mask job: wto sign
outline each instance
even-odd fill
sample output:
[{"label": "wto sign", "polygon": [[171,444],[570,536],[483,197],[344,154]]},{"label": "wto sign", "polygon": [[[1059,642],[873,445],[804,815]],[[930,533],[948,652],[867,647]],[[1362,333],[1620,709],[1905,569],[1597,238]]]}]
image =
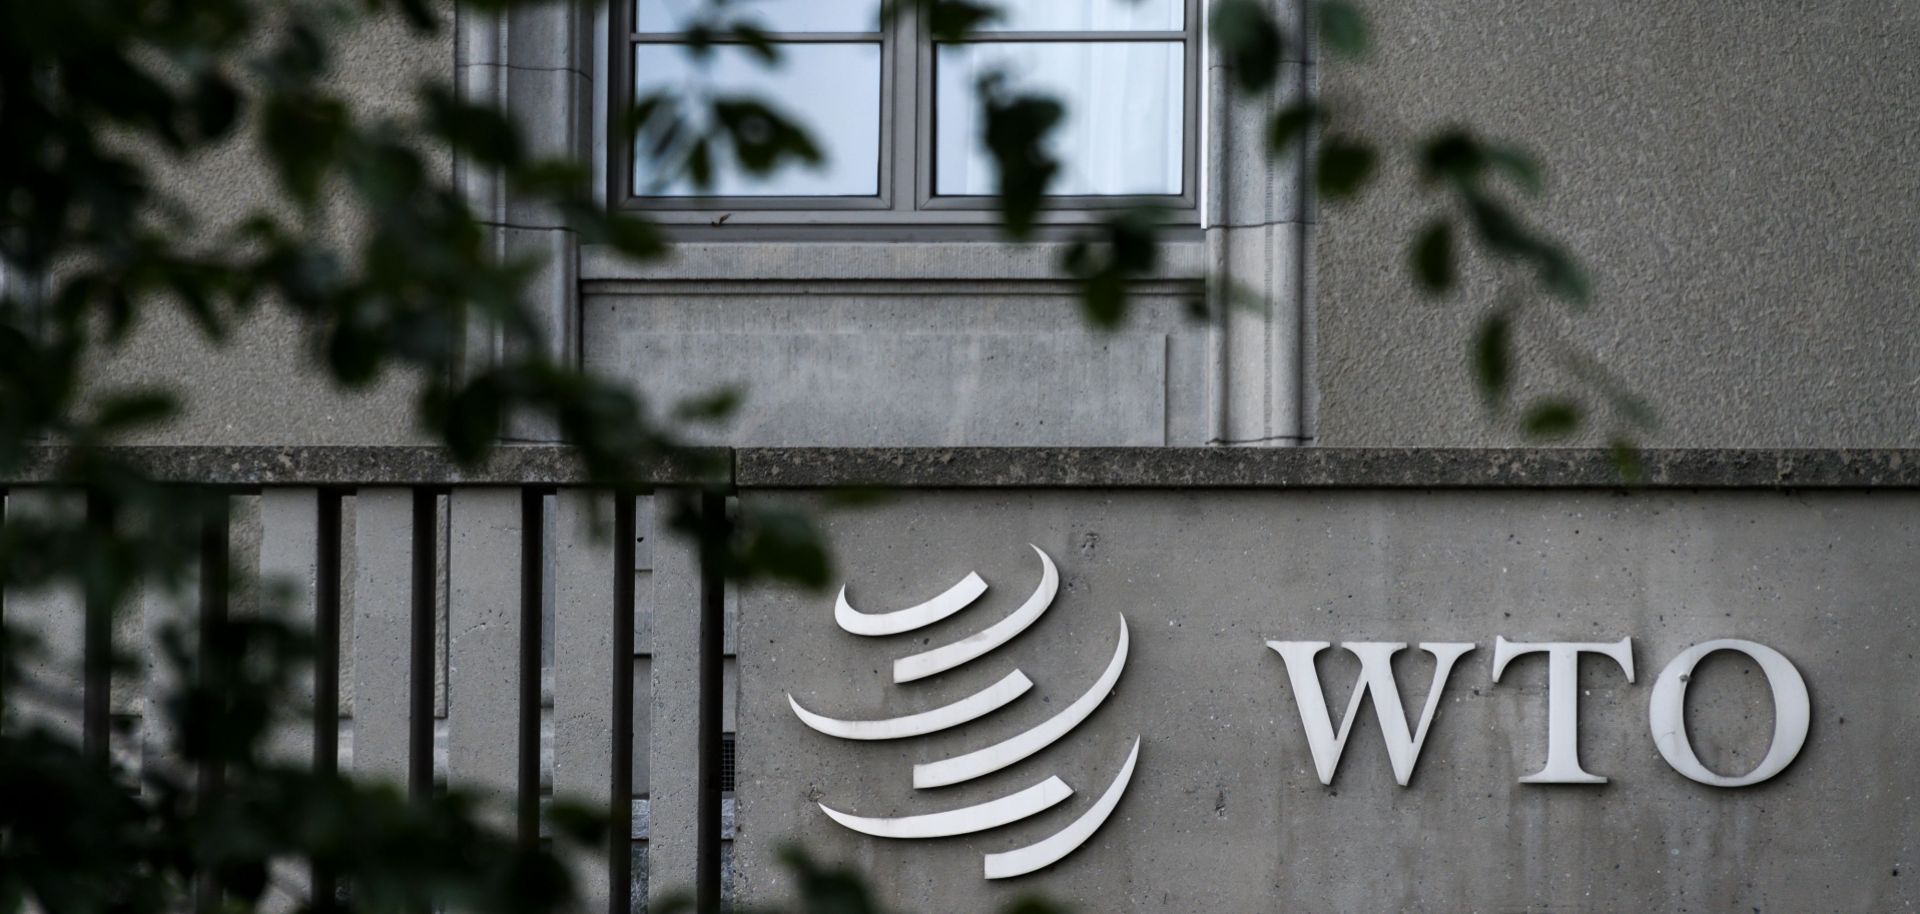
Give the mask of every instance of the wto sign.
[{"label": "wto sign", "polygon": [[[1745,640],[1719,638],[1683,649],[1657,675],[1649,699],[1648,726],[1655,749],[1671,768],[1692,781],[1724,789],[1752,786],[1778,775],[1799,755],[1810,729],[1811,701],[1805,682],[1792,662],[1772,647]],[[1361,706],[1371,702],[1397,784],[1408,786],[1447,686],[1461,659],[1479,647],[1472,642],[1421,642],[1417,648],[1431,657],[1433,673],[1416,718],[1410,720],[1392,662],[1409,645],[1398,642],[1346,642],[1340,646],[1360,664],[1343,719],[1336,724],[1323,692],[1319,660],[1329,641],[1274,641],[1265,643],[1280,658],[1319,781],[1331,785]],[[1711,653],[1741,653],[1757,664],[1767,684],[1773,708],[1773,731],[1765,756],[1748,772],[1727,775],[1709,769],[1696,755],[1686,733],[1686,692],[1696,666]],[[1495,637],[1488,675],[1498,685],[1514,659],[1529,654],[1546,655],[1546,761],[1541,770],[1518,778],[1522,784],[1605,784],[1608,778],[1585,770],[1580,763],[1578,664],[1582,654],[1607,658],[1629,684],[1636,678],[1632,638],[1608,642],[1517,642]],[[964,783],[1007,768],[1056,743],[1096,711],[1114,689],[1128,659],[1129,631],[1123,615],[1111,660],[1096,682],[1063,710],[1023,734],[965,753],[912,766],[913,787],[927,789]],[[981,832],[1030,818],[1068,799],[1074,790],[1056,775],[1010,795],[972,806],[898,818],[863,818],[821,803],[820,810],[844,827],[873,837],[927,839]],[[829,736],[851,740],[889,740],[922,736],[966,724],[1006,707],[1032,688],[1032,682],[1018,669],[985,689],[953,703],[909,716],[878,720],[839,720],[808,710],[788,695],[792,710],[806,726]],[[954,670],[1002,646],[1032,626],[1050,608],[1060,584],[1056,567],[1047,553],[1034,546],[1042,567],[1041,583],[1018,610],[972,636],[894,661],[892,681],[904,684]],[[985,855],[985,877],[995,879],[1024,875],[1056,863],[1082,846],[1105,822],[1128,789],[1140,751],[1138,736],[1117,773],[1093,806],[1062,830],[1035,844]],[[972,604],[988,587],[976,573],[926,603],[892,612],[864,613],[852,609],[843,587],[834,612],[838,627],[856,636],[877,637],[912,632],[949,617]]]},{"label": "wto sign", "polygon": [[[1093,713],[1114,689],[1128,659],[1129,632],[1123,615],[1112,659],[1092,686],[1063,710],[1029,730],[974,751],[913,766],[912,776],[915,789],[935,788],[968,782],[1018,763],[1060,740]],[[894,818],[858,817],[821,803],[822,812],[850,830],[881,838],[926,839],[982,832],[1028,818],[1067,800],[1075,791],[1056,775],[1025,789],[985,803],[928,814]],[[1032,688],[1032,681],[1018,668],[986,689],[950,704],[913,715],[879,720],[841,720],[809,711],[788,695],[792,710],[806,726],[830,736],[851,740],[888,740],[923,736],[977,720],[1014,702]],[[955,670],[1006,643],[1034,624],[1053,604],[1059,581],[1055,563],[1035,545],[1043,569],[1040,584],[1019,609],[991,626],[958,641],[894,661],[892,678],[896,685]],[[1054,864],[1082,846],[1105,822],[1129,786],[1141,744],[1137,736],[1116,776],[1091,808],[1058,832],[1034,844],[984,856],[984,873],[988,880],[1020,876]],[[839,628],[857,636],[876,637],[909,633],[949,617],[973,603],[988,587],[975,572],[927,603],[892,612],[864,613],[852,609],[842,588],[834,615]]]}]

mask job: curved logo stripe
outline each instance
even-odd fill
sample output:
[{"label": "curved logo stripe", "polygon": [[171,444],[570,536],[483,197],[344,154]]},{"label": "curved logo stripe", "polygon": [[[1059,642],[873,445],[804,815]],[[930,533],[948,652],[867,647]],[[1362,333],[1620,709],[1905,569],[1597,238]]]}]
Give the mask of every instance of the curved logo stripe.
[{"label": "curved logo stripe", "polygon": [[966,577],[945,592],[921,604],[895,611],[879,613],[863,613],[856,610],[848,602],[844,585],[839,594],[835,610],[835,619],[840,628],[852,634],[864,636],[884,636],[912,631],[946,618],[965,608],[987,590],[988,584],[976,573],[970,572]]},{"label": "curved logo stripe", "polygon": [[1022,671],[1016,670],[984,690],[953,703],[913,715],[877,720],[845,720],[826,717],[805,709],[789,693],[788,698],[793,711],[808,727],[827,735],[850,740],[888,740],[930,734],[974,720],[1007,705],[1029,690],[1032,684]]},{"label": "curved logo stripe", "polygon": [[950,670],[979,657],[1007,642],[1031,626],[1048,608],[1056,595],[1058,584],[1058,573],[1053,561],[1039,547],[1030,545],[1042,561],[1043,573],[1039,586],[1018,610],[986,629],[959,641],[894,661],[894,683],[905,683]]},{"label": "curved logo stripe", "polygon": [[1011,795],[984,803],[943,812],[899,818],[868,818],[849,815],[819,803],[823,812],[845,827],[864,834],[884,838],[917,839],[953,836],[988,830],[1032,816],[1061,802],[1073,794],[1072,788],[1055,775],[1040,783]]},{"label": "curved logo stripe", "polygon": [[984,857],[985,879],[1008,878],[1028,874],[1056,863],[1082,846],[1106,821],[1127,789],[1135,769],[1140,747],[1140,738],[1136,737],[1131,751],[1116,777],[1092,807],[1062,830],[1037,843],[1003,853],[989,854]]},{"label": "curved logo stripe", "polygon": [[1027,758],[1062,738],[1101,705],[1114,688],[1125,665],[1129,647],[1128,626],[1121,614],[1118,646],[1109,664],[1092,688],[1055,716],[1033,728],[997,744],[956,757],[914,766],[913,783],[915,788],[939,787],[964,782],[1001,769]]}]

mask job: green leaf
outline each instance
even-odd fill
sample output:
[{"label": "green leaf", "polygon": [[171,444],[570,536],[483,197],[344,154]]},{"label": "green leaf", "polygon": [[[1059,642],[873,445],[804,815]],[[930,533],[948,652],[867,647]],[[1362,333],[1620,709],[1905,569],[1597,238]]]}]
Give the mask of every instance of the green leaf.
[{"label": "green leaf", "polygon": [[1639,448],[1632,440],[1622,437],[1616,437],[1609,442],[1608,450],[1610,458],[1624,483],[1631,485],[1645,481],[1645,468]]},{"label": "green leaf", "polygon": [[1497,255],[1510,258],[1518,256],[1527,257],[1535,256],[1540,250],[1539,242],[1530,234],[1515,215],[1505,205],[1486,195],[1475,192],[1466,192],[1464,200],[1469,218],[1481,243]]},{"label": "green leaf", "polygon": [[684,166],[689,181],[697,191],[704,192],[711,188],[714,174],[714,168],[711,151],[711,145],[704,137],[693,144],[687,153]]},{"label": "green leaf", "polygon": [[712,107],[715,121],[722,129],[741,167],[751,174],[767,174],[787,164],[820,165],[824,160],[824,155],[799,124],[759,99],[741,97],[715,99]]},{"label": "green leaf", "polygon": [[1298,142],[1315,124],[1326,120],[1323,109],[1311,102],[1302,102],[1290,106],[1276,113],[1269,122],[1268,137],[1268,148],[1270,153],[1278,155],[1296,151]]},{"label": "green leaf", "polygon": [[1419,160],[1421,181],[1429,183],[1442,180],[1468,185],[1477,179],[1486,167],[1487,155],[1480,142],[1465,131],[1457,128],[1451,128],[1435,134],[1423,143]]},{"label": "green leaf", "polygon": [[145,426],[150,426],[172,417],[178,411],[178,403],[172,395],[158,391],[131,391],[104,397],[96,408],[93,423],[100,432],[108,434],[121,433]]},{"label": "green leaf", "polygon": [[1511,378],[1511,319],[1505,311],[1499,311],[1488,316],[1482,323],[1475,336],[1473,361],[1476,379],[1484,396],[1491,402],[1497,403],[1505,397]]},{"label": "green leaf", "polygon": [[737,46],[747,49],[764,65],[773,65],[779,63],[780,55],[778,46],[767,32],[760,28],[751,24],[735,22],[730,29]]},{"label": "green leaf", "polygon": [[648,126],[655,116],[664,109],[670,113],[677,107],[677,99],[660,92],[653,92],[637,99],[617,123],[617,128],[621,133],[629,135],[637,133]]},{"label": "green leaf", "polygon": [[454,150],[465,152],[480,164],[500,166],[517,166],[524,158],[522,141],[518,129],[501,110],[493,106],[472,104],[459,98],[449,86],[432,86],[422,93],[428,128],[436,135],[446,140]]},{"label": "green leaf", "polygon": [[448,392],[429,395],[427,412],[456,460],[464,465],[470,465],[482,457],[497,440],[504,424],[507,405],[506,392],[498,374],[487,374],[475,378],[464,387]]},{"label": "green leaf", "polygon": [[926,0],[927,4],[925,11],[929,30],[936,41],[956,41],[964,39],[980,28],[1001,18],[1001,11],[996,4],[975,2],[971,0]]},{"label": "green leaf", "polygon": [[609,821],[605,810],[597,806],[564,798],[555,798],[545,813],[554,834],[565,837],[583,847],[604,847],[609,836]]},{"label": "green leaf", "polygon": [[1032,230],[1048,188],[1061,168],[1048,147],[1048,138],[1065,117],[1065,108],[1052,97],[1013,91],[1006,87],[1004,74],[993,73],[981,79],[977,88],[984,111],[984,142],[999,171],[999,203],[1005,232],[1016,239],[1026,237]]},{"label": "green leaf", "polygon": [[1563,399],[1544,399],[1533,403],[1524,419],[1524,429],[1529,436],[1540,439],[1553,440],[1564,439],[1578,430],[1582,420],[1582,412],[1577,403]]},{"label": "green leaf", "polygon": [[241,104],[240,94],[233,84],[217,71],[209,70],[201,73],[195,79],[188,100],[193,117],[192,131],[196,139],[205,142],[224,137],[236,122]]},{"label": "green leaf", "polygon": [[740,580],[767,579],[788,583],[813,590],[825,587],[831,579],[832,563],[823,535],[809,516],[798,512],[766,507],[749,507],[743,504],[738,514],[733,542],[737,551],[728,568],[729,575]]},{"label": "green leaf", "polygon": [[1268,6],[1257,0],[1219,0],[1214,4],[1208,32],[1237,86],[1248,93],[1261,91],[1276,82],[1286,45],[1285,34],[1275,21]]},{"label": "green leaf", "polygon": [[1371,145],[1363,141],[1346,137],[1328,137],[1321,146],[1316,176],[1318,191],[1330,200],[1348,200],[1358,193],[1371,178],[1377,165],[1378,155]]},{"label": "green leaf", "polygon": [[1577,307],[1590,303],[1592,293],[1590,284],[1584,272],[1568,253],[1558,246],[1543,245],[1536,256],[1539,262],[1538,279],[1550,294]]},{"label": "green leaf", "polygon": [[1421,287],[1431,295],[1444,295],[1453,289],[1457,280],[1457,266],[1452,224],[1443,218],[1431,223],[1421,231],[1412,248],[1411,259],[1414,275]]},{"label": "green leaf", "polygon": [[1132,285],[1138,278],[1152,273],[1157,266],[1159,250],[1154,234],[1165,215],[1154,208],[1141,207],[1126,210],[1103,219],[1100,225],[1079,231],[1062,254],[1061,269],[1080,283],[1082,304],[1088,320],[1096,327],[1106,330],[1114,329],[1124,322],[1130,307]]},{"label": "green leaf", "polygon": [[682,400],[674,406],[673,414],[676,420],[684,422],[714,422],[723,420],[734,414],[745,400],[745,392],[740,387],[728,386],[712,392]]},{"label": "green leaf", "polygon": [[1529,196],[1537,196],[1544,191],[1544,179],[1538,163],[1524,151],[1512,146],[1495,145],[1487,148],[1484,152],[1487,164],[1504,174]]},{"label": "green leaf", "polygon": [[410,26],[417,31],[428,33],[436,31],[438,27],[438,18],[429,0],[399,0],[398,5]]},{"label": "green leaf", "polygon": [[349,133],[347,109],[338,100],[304,93],[271,95],[262,113],[261,132],[262,146],[287,192],[299,205],[310,206],[316,202],[322,179],[338,163],[340,148]]},{"label": "green leaf", "polygon": [[1369,44],[1369,28],[1364,14],[1352,3],[1345,0],[1321,0],[1316,11],[1319,34],[1326,46],[1336,54],[1347,57],[1358,57],[1366,51]]},{"label": "green leaf", "polygon": [[344,316],[332,329],[327,341],[328,364],[338,382],[349,387],[363,386],[378,377],[384,357],[383,349],[374,330],[360,324],[350,316]]},{"label": "green leaf", "polygon": [[663,255],[667,250],[667,242],[658,225],[643,218],[625,213],[613,213],[590,205],[571,210],[569,224],[579,232],[583,242],[610,245],[625,256],[640,259],[649,259]]}]

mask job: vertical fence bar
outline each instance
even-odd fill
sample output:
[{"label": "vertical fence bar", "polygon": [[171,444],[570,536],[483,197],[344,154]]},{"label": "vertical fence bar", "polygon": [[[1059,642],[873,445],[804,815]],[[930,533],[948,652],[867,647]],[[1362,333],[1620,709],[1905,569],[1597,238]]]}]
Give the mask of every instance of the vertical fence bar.
[{"label": "vertical fence bar", "polygon": [[[175,664],[168,647],[170,638],[177,638],[180,648],[190,647],[192,611],[185,593],[171,590],[165,581],[149,577],[141,582],[141,645],[143,657],[143,695],[140,730],[143,789],[153,790],[152,779],[162,775],[170,780],[177,775],[171,766],[178,761],[178,739],[166,699],[181,692],[187,670]],[[184,577],[190,582],[197,574],[197,567],[187,569]]]},{"label": "vertical fence bar", "polygon": [[614,519],[613,608],[611,649],[613,660],[610,707],[612,743],[610,789],[611,815],[608,857],[608,914],[630,914],[632,907],[633,797],[634,737],[633,731],[636,557],[638,539],[635,497],[624,493],[615,498]]},{"label": "vertical fence bar", "polygon": [[[85,589],[84,603],[83,666],[83,745],[85,755],[90,763],[105,771],[110,766],[110,709],[114,606],[108,604],[99,582],[90,581]],[[87,496],[86,520],[89,533],[97,544],[113,536],[116,521],[114,504],[96,492]]]},{"label": "vertical fence bar", "polygon": [[723,560],[730,536],[726,496],[709,493],[700,496],[700,604],[698,672],[698,801],[696,897],[699,911],[720,911],[721,875],[722,804],[720,767],[722,758],[725,594]]},{"label": "vertical fence bar", "polygon": [[[449,559],[447,729],[448,774],[464,788],[478,789],[491,800],[518,804],[519,757],[522,744],[518,667],[522,643],[521,569],[523,537],[522,492],[511,488],[459,488],[451,493],[451,536]],[[503,813],[486,817],[496,827],[506,830],[518,826],[518,814]],[[537,613],[537,573],[533,590]]]},{"label": "vertical fence bar", "polygon": [[[318,495],[316,513],[315,564],[315,602],[314,721],[312,767],[316,776],[325,780],[338,774],[340,705],[339,698],[342,553],[342,494],[335,490],[322,490]],[[315,862],[309,868],[310,895],[313,914],[333,914],[337,909],[336,875],[323,863]]]},{"label": "vertical fence bar", "polygon": [[[617,752],[619,720],[614,713],[618,636],[617,544],[605,526],[613,501],[590,491],[563,488],[555,498],[554,764],[553,785],[555,798],[590,803],[604,812],[616,814],[624,798],[614,790],[605,761]],[[575,861],[588,914],[610,914],[606,858]],[[624,848],[628,837],[615,829],[609,839]]]},{"label": "vertical fence bar", "polygon": [[540,839],[540,760],[542,655],[542,604],[545,538],[544,492],[528,486],[520,492],[520,580],[518,725],[519,731],[518,749],[517,836],[523,847],[536,847]]},{"label": "vertical fence bar", "polygon": [[[0,577],[0,647],[10,651],[14,649],[12,645],[5,643],[7,637],[7,589],[4,585],[4,577]],[[4,676],[0,676],[0,727],[4,726],[7,716],[9,696]],[[0,487],[0,529],[5,528],[9,499],[9,490]],[[0,265],[0,291],[4,291],[5,285],[4,267]]]},{"label": "vertical fence bar", "polygon": [[412,528],[411,571],[408,748],[407,778],[410,796],[419,801],[430,799],[434,789],[434,693],[435,675],[434,650],[437,571],[437,495],[430,489],[416,488],[412,493]]},{"label": "vertical fence bar", "polygon": [[[216,499],[216,505],[204,519],[200,533],[198,642],[195,657],[197,671],[203,685],[208,684],[216,663],[235,660],[221,657],[222,630],[228,620],[230,581],[230,550],[229,505],[225,499]],[[216,759],[203,759],[197,766],[195,800],[202,808],[224,791],[225,772]],[[221,909],[223,901],[212,873],[201,873],[197,881],[195,903],[196,910],[210,913]]]}]

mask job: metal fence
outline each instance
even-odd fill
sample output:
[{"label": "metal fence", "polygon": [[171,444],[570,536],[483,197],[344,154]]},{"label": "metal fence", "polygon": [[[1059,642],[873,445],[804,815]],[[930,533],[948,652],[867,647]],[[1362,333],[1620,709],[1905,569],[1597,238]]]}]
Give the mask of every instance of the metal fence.
[{"label": "metal fence", "polygon": [[[483,472],[467,473],[420,449],[391,449],[385,479],[378,459],[355,466],[220,462],[216,449],[174,449],[165,459],[206,461],[166,476],[227,487],[229,512],[200,531],[195,581],[257,580],[286,589],[292,621],[313,629],[319,649],[311,682],[312,723],[276,735],[273,749],[324,770],[388,780],[419,796],[447,782],[491,795],[498,826],[537,841],[546,796],[563,796],[603,807],[630,842],[613,841],[605,856],[573,861],[589,910],[620,914],[646,908],[648,887],[695,889],[704,905],[719,902],[722,877],[722,592],[696,542],[659,534],[654,506],[667,500],[714,518],[725,512],[725,497],[692,489],[661,489],[621,497],[572,482],[561,449],[518,448]],[[183,595],[155,586],[113,620],[71,588],[4,594],[7,623],[36,632],[44,648],[33,674],[82,696],[81,704],[24,709],[98,747],[126,768],[161,762],[174,743],[161,715],[144,713],[150,696],[167,688],[161,632],[205,630],[200,623],[261,606],[257,590],[193,585]],[[0,490],[9,523],[38,514],[87,511],[87,495],[28,480]],[[114,676],[107,645],[143,659],[144,675]]]}]

